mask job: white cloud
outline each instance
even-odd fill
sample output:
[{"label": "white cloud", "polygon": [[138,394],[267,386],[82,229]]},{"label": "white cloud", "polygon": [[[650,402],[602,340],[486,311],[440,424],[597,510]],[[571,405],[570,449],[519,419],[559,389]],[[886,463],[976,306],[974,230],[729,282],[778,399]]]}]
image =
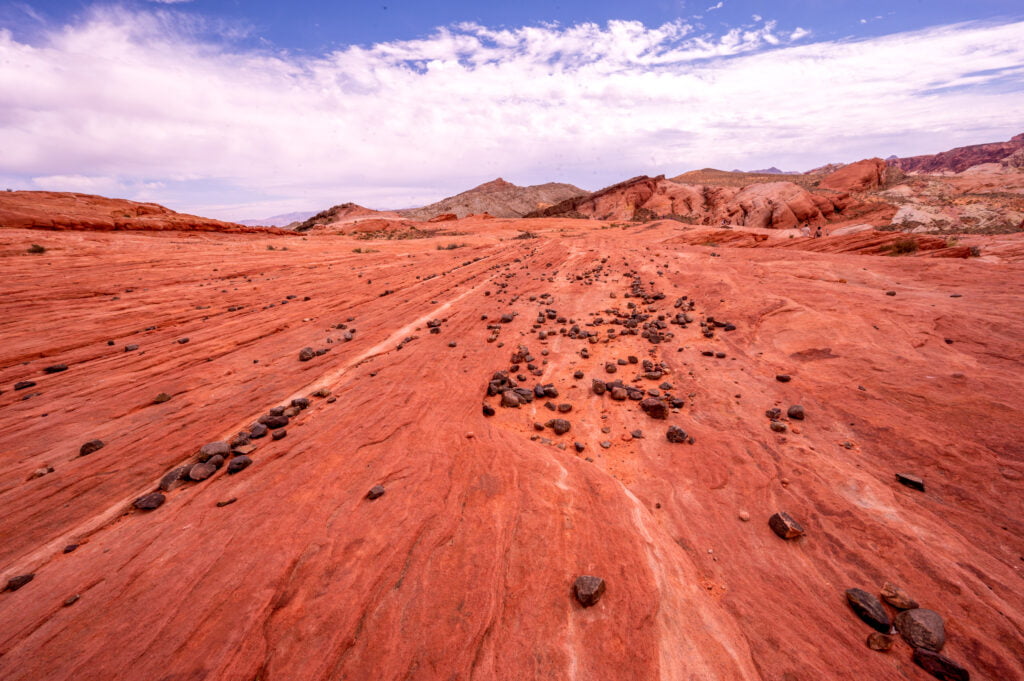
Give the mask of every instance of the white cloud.
[{"label": "white cloud", "polygon": [[984,86],[1002,70],[1024,64],[1023,24],[963,24],[866,40],[790,45],[805,29],[780,30],[772,22],[711,37],[680,21],[651,29],[634,22],[492,29],[469,23],[440,30],[424,39],[349,47],[316,58],[246,50],[197,38],[197,29],[166,14],[101,10],[82,23],[54,31],[43,44],[27,45],[0,31],[0,177],[24,178],[25,185],[87,190],[90,177],[106,192],[170,203],[174,208],[219,217],[254,217],[352,200],[376,207],[395,207],[430,201],[500,175],[515,182],[571,181],[591,189],[642,172],[676,172],[701,166],[774,165],[801,168],[876,154],[908,154],[911,143],[939,151],[960,142],[996,140],[1019,131],[1024,91],[988,93]]},{"label": "white cloud", "polygon": [[790,41],[797,41],[801,39],[810,35],[811,31],[808,30],[801,27],[797,27],[789,36]]},{"label": "white cloud", "polygon": [[721,1],[716,4],[709,7],[708,7],[706,11],[712,11],[720,9],[724,6],[724,2]]}]

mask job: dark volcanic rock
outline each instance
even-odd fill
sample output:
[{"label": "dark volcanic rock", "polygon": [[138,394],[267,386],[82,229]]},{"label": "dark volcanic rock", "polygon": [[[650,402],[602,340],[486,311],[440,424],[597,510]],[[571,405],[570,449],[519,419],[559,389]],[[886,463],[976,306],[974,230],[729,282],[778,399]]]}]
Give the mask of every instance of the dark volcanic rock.
[{"label": "dark volcanic rock", "polygon": [[21,381],[16,383],[13,386],[16,391],[25,389],[33,387],[37,385],[34,381]]},{"label": "dark volcanic rock", "polygon": [[133,504],[134,507],[141,510],[154,510],[160,507],[166,500],[165,495],[157,491],[138,498]]},{"label": "dark volcanic rock", "polygon": [[214,455],[226,456],[230,454],[231,448],[227,442],[219,441],[209,443],[200,448],[198,455],[199,462],[206,462]]},{"label": "dark volcanic rock", "polygon": [[158,487],[161,491],[169,491],[185,483],[188,477],[191,466],[179,466],[166,473],[160,480]]},{"label": "dark volcanic rock", "polygon": [[249,437],[253,439],[258,439],[266,436],[269,429],[265,424],[257,422],[252,425],[249,430]]},{"label": "dark volcanic rock", "polygon": [[804,408],[800,405],[793,405],[788,408],[787,412],[787,416],[791,419],[800,420],[804,420],[805,416]]},{"label": "dark volcanic rock", "polygon": [[969,672],[951,659],[938,653],[917,647],[914,651],[913,658],[914,662],[931,674],[942,681],[969,681],[970,677]]},{"label": "dark volcanic rock", "polygon": [[300,352],[298,357],[300,361],[306,362],[310,360],[316,356],[315,351],[310,347],[304,347]]},{"label": "dark volcanic rock", "polygon": [[847,601],[856,614],[865,622],[881,633],[888,634],[891,629],[891,622],[888,614],[884,607],[877,597],[861,589],[854,588],[846,590]]},{"label": "dark volcanic rock", "polygon": [[666,435],[668,441],[672,443],[685,443],[687,439],[687,434],[683,429],[673,425],[668,428]]},{"label": "dark volcanic rock", "polygon": [[571,429],[571,425],[570,422],[564,419],[553,419],[548,421],[545,425],[553,430],[557,435],[563,435]]},{"label": "dark volcanic rock", "polygon": [[84,443],[80,448],[79,452],[79,456],[86,456],[97,451],[105,446],[105,444],[102,440],[94,439]]},{"label": "dark volcanic rock", "polygon": [[784,539],[793,539],[801,536],[805,534],[805,529],[786,512],[778,512],[769,517],[769,525],[775,534]]},{"label": "dark volcanic rock", "polygon": [[265,425],[269,429],[275,429],[282,428],[288,425],[290,418],[282,414],[279,415],[267,414],[260,417],[260,422]]},{"label": "dark volcanic rock", "polygon": [[232,459],[228,465],[227,470],[227,474],[235,474],[244,470],[253,463],[252,459],[247,456],[243,455],[241,456],[237,456]]},{"label": "dark volcanic rock", "polygon": [[386,491],[384,487],[380,485],[374,485],[368,492],[366,496],[367,499],[374,500],[384,495]]},{"label": "dark volcanic rock", "polygon": [[783,383],[791,381],[791,376],[786,374],[779,374],[775,377],[778,382],[783,382]]},{"label": "dark volcanic rock", "polygon": [[272,434],[272,439],[276,441],[282,439],[287,436],[287,430],[283,429],[275,430]]},{"label": "dark volcanic rock", "polygon": [[197,463],[192,466],[189,471],[189,479],[195,481],[201,481],[205,480],[211,476],[216,472],[217,468],[216,466],[210,463]]},{"label": "dark volcanic rock", "polygon": [[25,574],[13,577],[8,580],[8,582],[3,590],[6,591],[16,591],[30,582],[34,579],[35,573]]},{"label": "dark volcanic rock", "polygon": [[605,582],[602,578],[588,575],[582,575],[575,580],[573,589],[576,598],[583,607],[589,607],[595,605],[599,600],[605,591],[606,587]]},{"label": "dark volcanic rock", "polygon": [[896,616],[894,623],[896,629],[907,643],[916,648],[922,648],[940,653],[945,643],[944,619],[935,611],[917,608],[903,611]]},{"label": "dark volcanic rock", "polygon": [[592,390],[595,395],[601,395],[605,393],[607,389],[607,386],[605,382],[597,379],[592,379]]}]

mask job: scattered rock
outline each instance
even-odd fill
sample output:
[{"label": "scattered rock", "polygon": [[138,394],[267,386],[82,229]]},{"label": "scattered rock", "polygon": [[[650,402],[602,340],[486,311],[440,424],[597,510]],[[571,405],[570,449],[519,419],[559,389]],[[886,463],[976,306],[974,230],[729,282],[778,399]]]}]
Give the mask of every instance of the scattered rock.
[{"label": "scattered rock", "polygon": [[596,604],[604,593],[606,588],[605,581],[599,577],[587,575],[578,576],[574,583],[574,593],[577,600],[583,607],[590,607]]},{"label": "scattered rock", "polygon": [[786,383],[791,381],[791,376],[786,374],[779,374],[775,376],[775,377],[778,382]]},{"label": "scattered rock", "polygon": [[780,433],[788,431],[788,426],[784,423],[773,419],[770,423],[770,427],[772,431]]},{"label": "scattered rock", "polygon": [[95,452],[104,447],[105,443],[101,440],[97,439],[93,439],[86,442],[80,447],[79,456],[86,456]]},{"label": "scattered rock", "polygon": [[232,459],[228,465],[227,470],[227,474],[235,474],[244,470],[253,463],[252,459],[247,456],[243,455],[241,456],[237,456]]},{"label": "scattered rock", "polygon": [[276,441],[282,439],[287,436],[287,432],[284,428],[276,430],[272,434],[272,440]]},{"label": "scattered rock", "polygon": [[740,510],[738,514],[738,518],[744,522],[748,522],[750,519],[750,513],[744,510]]},{"label": "scattered rock", "polygon": [[66,554],[70,553],[76,550],[79,546],[78,544],[72,544],[65,546],[62,553]]},{"label": "scattered rock", "polygon": [[26,585],[33,580],[35,575],[34,573],[30,573],[17,576],[10,578],[3,591],[16,591]]},{"label": "scattered rock", "polygon": [[269,429],[265,424],[258,422],[251,425],[249,431],[249,437],[252,439],[259,439],[266,436]]},{"label": "scattered rock", "polygon": [[375,485],[367,492],[366,498],[370,500],[374,500],[384,495],[386,491],[384,487],[380,485]]},{"label": "scattered rock", "polygon": [[180,338],[175,341],[179,344],[184,344],[188,343],[190,339],[187,337],[182,337],[184,338]]},{"label": "scattered rock", "polygon": [[129,344],[124,347],[124,351],[127,352],[131,352],[136,350],[140,347],[136,344]]},{"label": "scattered rock", "polygon": [[488,417],[494,416],[496,412],[493,408],[486,404],[482,405],[482,411],[483,415]]},{"label": "scattered rock", "polygon": [[44,372],[48,374],[52,374],[62,372],[68,370],[68,365],[64,364],[56,364],[44,368]]},{"label": "scattered rock", "polygon": [[922,648],[940,653],[945,643],[944,619],[937,612],[926,609],[917,608],[900,612],[893,621],[896,629],[907,643],[916,648]]},{"label": "scattered rock", "polygon": [[922,478],[908,473],[896,473],[896,480],[903,485],[922,492],[925,492],[925,484]]},{"label": "scattered rock", "polygon": [[886,294],[888,296],[894,296],[896,295],[896,291],[887,291]]},{"label": "scattered rock", "polygon": [[63,603],[63,607],[68,607],[72,605],[77,602],[80,598],[80,594],[76,594],[66,599]]},{"label": "scattered rock", "polygon": [[216,472],[217,467],[209,463],[197,463],[192,466],[189,471],[189,479],[193,481],[201,481],[205,480],[211,476]]},{"label": "scattered rock", "polygon": [[911,597],[900,587],[891,583],[887,582],[883,586],[881,592],[882,598],[893,607],[900,610],[909,610],[919,608],[918,602]]},{"label": "scattered rock", "polygon": [[299,360],[304,362],[310,360],[316,356],[315,351],[310,347],[306,347],[299,351]]},{"label": "scattered rock", "polygon": [[562,435],[569,431],[571,427],[570,422],[564,419],[553,419],[548,421],[545,425],[553,430],[557,435]]},{"label": "scattered rock", "polygon": [[21,381],[16,383],[15,383],[13,387],[16,391],[25,389],[33,387],[37,385],[34,381]]},{"label": "scattered rock", "polygon": [[236,502],[238,499],[233,497],[227,500],[216,502],[216,507],[221,508],[232,504]]},{"label": "scattered rock", "polygon": [[134,501],[133,506],[138,509],[143,510],[154,510],[160,507],[166,500],[165,495],[157,491],[138,498]]},{"label": "scattered rock", "polygon": [[894,637],[890,635],[877,632],[873,632],[868,635],[866,643],[870,649],[881,652],[890,650],[894,642]]},{"label": "scattered rock", "polygon": [[225,457],[229,455],[231,451],[231,446],[226,442],[219,441],[209,443],[201,447],[198,453],[198,461],[205,462],[215,455],[219,455]]},{"label": "scattered rock", "polygon": [[259,422],[266,426],[267,428],[272,430],[282,428],[288,425],[290,419],[282,413],[283,414],[267,414],[260,417]]},{"label": "scattered rock", "polygon": [[300,410],[304,410],[308,408],[310,404],[309,398],[296,398],[290,401],[291,406]]},{"label": "scattered rock", "polygon": [[800,405],[793,405],[788,408],[787,412],[787,416],[791,419],[800,420],[804,420],[805,416],[804,408]]},{"label": "scattered rock", "polygon": [[669,412],[669,407],[664,401],[656,397],[647,397],[640,402],[641,409],[649,416],[655,419],[667,419]]},{"label": "scattered rock", "polygon": [[888,614],[884,607],[877,597],[861,589],[854,588],[846,590],[847,601],[856,614],[865,622],[881,633],[888,634],[892,625]]},{"label": "scattered rock", "polygon": [[796,538],[804,535],[806,530],[786,512],[777,512],[770,517],[768,522],[771,528],[779,537],[787,540]]},{"label": "scattered rock", "polygon": [[687,440],[687,432],[675,425],[668,427],[666,434],[667,440],[672,443],[685,443]]},{"label": "scattered rock", "polygon": [[171,395],[164,393],[160,393],[153,399],[153,404],[159,404],[167,402],[171,399]]},{"label": "scattered rock", "polygon": [[178,466],[165,474],[161,479],[158,486],[159,490],[166,492],[172,490],[185,483],[188,478],[191,466]]},{"label": "scattered rock", "polygon": [[968,671],[952,660],[938,653],[917,647],[914,651],[913,658],[914,662],[931,674],[942,681],[969,681],[970,676]]},{"label": "scattered rock", "polygon": [[[224,465],[225,457],[221,455],[215,455],[209,459],[208,464],[213,466],[218,470]],[[234,452],[237,454],[243,454],[248,452]]]}]

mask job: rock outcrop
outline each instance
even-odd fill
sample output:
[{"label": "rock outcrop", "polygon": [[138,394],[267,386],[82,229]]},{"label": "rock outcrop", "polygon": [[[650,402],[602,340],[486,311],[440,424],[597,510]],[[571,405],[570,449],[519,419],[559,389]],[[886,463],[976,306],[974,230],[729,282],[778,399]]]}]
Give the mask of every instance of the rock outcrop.
[{"label": "rock outcrop", "polygon": [[450,213],[462,218],[476,214],[488,214],[494,217],[510,218],[523,216],[530,212],[575,196],[586,195],[585,191],[570,184],[558,183],[550,183],[528,186],[519,186],[498,178],[467,191],[424,207],[397,211],[402,217],[418,220],[428,220],[440,214]]},{"label": "rock outcrop", "polygon": [[819,188],[848,192],[862,192],[877,189],[885,185],[887,166],[884,160],[878,158],[864,160],[844,166],[824,177],[819,184]]},{"label": "rock outcrop", "polygon": [[1024,133],[1012,137],[1009,141],[960,147],[939,153],[912,157],[891,159],[889,163],[908,173],[959,173],[973,166],[988,163],[997,163],[1024,148]]}]

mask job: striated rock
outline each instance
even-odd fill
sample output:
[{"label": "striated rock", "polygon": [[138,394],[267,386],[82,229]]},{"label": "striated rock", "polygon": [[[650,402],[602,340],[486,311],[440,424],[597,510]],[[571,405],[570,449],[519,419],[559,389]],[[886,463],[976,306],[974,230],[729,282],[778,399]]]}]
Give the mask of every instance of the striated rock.
[{"label": "striated rock", "polygon": [[848,192],[862,192],[879,188],[884,184],[887,165],[881,158],[872,158],[847,165],[828,175],[818,184],[819,188]]},{"label": "striated rock", "polygon": [[913,661],[923,669],[942,681],[969,681],[970,675],[968,671],[953,660],[938,653],[922,648],[915,648],[913,655]]},{"label": "striated rock", "polygon": [[923,648],[937,652],[941,651],[945,643],[944,619],[936,612],[927,609],[915,608],[900,612],[893,621],[896,629],[907,643],[916,648]]},{"label": "striated rock", "polygon": [[604,593],[606,589],[606,585],[604,579],[594,576],[586,575],[582,575],[575,580],[573,589],[577,601],[584,607],[590,607],[596,604]]},{"label": "striated rock", "polygon": [[849,604],[856,614],[865,622],[881,633],[888,634],[892,627],[889,616],[879,599],[872,594],[858,588],[846,589],[846,597]]}]

